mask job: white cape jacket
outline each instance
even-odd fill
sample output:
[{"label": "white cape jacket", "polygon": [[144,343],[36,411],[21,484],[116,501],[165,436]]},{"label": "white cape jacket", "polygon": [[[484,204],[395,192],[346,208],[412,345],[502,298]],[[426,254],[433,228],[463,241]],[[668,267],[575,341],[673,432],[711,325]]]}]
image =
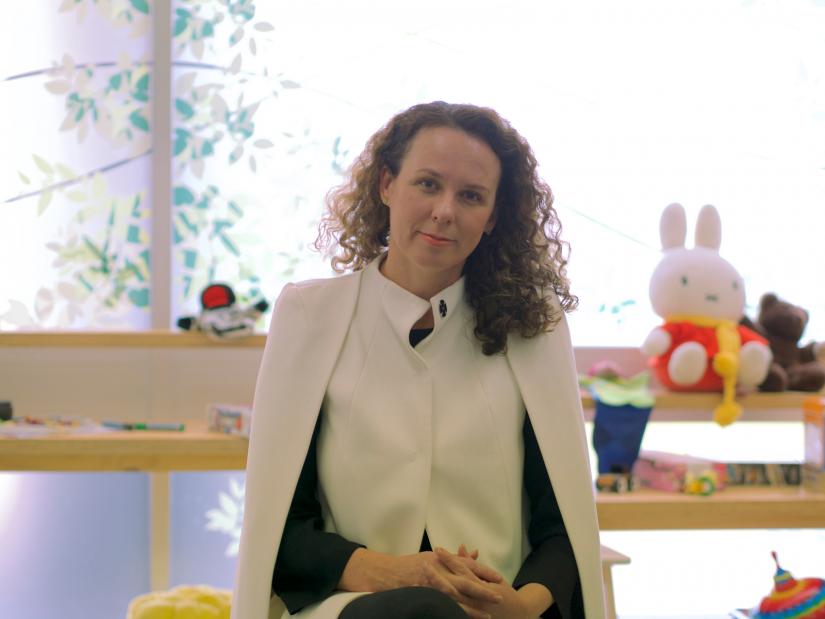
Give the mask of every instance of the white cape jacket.
[{"label": "white cape jacket", "polygon": [[[353,318],[362,271],[343,276],[286,286],[277,301],[257,381],[247,463],[244,514],[232,607],[232,619],[276,619],[282,615],[285,607],[271,591],[272,574],[286,518],[328,383]],[[603,619],[605,615],[598,527],[578,383],[567,324],[563,317],[552,333],[529,339],[510,335],[507,356],[538,441],[575,556],[581,580],[586,619]]]}]

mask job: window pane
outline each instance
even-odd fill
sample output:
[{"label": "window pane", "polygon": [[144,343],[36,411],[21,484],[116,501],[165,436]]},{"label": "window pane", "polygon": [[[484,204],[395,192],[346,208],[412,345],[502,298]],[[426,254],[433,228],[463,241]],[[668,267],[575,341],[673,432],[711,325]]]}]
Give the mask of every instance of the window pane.
[{"label": "window pane", "polygon": [[198,311],[199,294],[206,284],[218,281],[232,285],[242,305],[262,297],[273,298],[288,280],[330,274],[318,256],[307,251],[324,192],[337,175],[331,166],[333,142],[322,122],[314,122],[330,112],[329,108],[318,110],[305,109],[316,97],[306,92],[288,58],[279,61],[278,39],[283,31],[274,3],[238,3],[175,1],[173,27],[173,200],[174,268],[173,317]]},{"label": "window pane", "polygon": [[0,573],[0,617],[60,617],[68,619],[109,619],[125,617],[129,600],[149,590],[149,564],[148,479],[146,475],[134,473],[0,473]]},{"label": "window pane", "polygon": [[244,476],[242,472],[217,471],[211,472],[172,473],[170,490],[171,512],[170,547],[170,586],[201,583],[224,589],[232,589],[234,582],[234,576],[243,512],[243,498]]},{"label": "window pane", "polygon": [[3,5],[6,28],[4,53],[0,54],[0,93],[4,113],[0,117],[0,202],[0,264],[4,264],[0,281],[0,329],[35,328],[146,328],[149,323],[149,237],[151,37],[148,2],[116,3],[66,0],[62,2],[28,2]]},{"label": "window pane", "polygon": [[825,336],[825,308],[820,291],[808,285],[807,265],[822,263],[825,252],[814,236],[822,223],[821,205],[825,197],[825,116],[822,111],[825,100],[825,8],[819,2],[647,2],[615,3],[597,10],[572,10],[554,26],[546,51],[550,60],[541,77],[555,92],[545,110],[547,124],[541,159],[556,190],[560,212],[573,247],[570,275],[583,303],[571,320],[575,341],[582,345],[637,345],[659,321],[649,309],[647,282],[659,258],[658,222],[661,211],[670,202],[680,202],[688,209],[688,247],[692,246],[695,218],[701,205],[712,202],[720,211],[723,229],[721,253],[745,278],[751,317],[761,294],[772,290],[811,310],[810,335]]},{"label": "window pane", "polygon": [[[225,279],[244,290],[274,297],[285,281],[323,274],[326,268],[308,249],[326,192],[372,132],[394,112],[416,102],[438,99],[473,102],[498,108],[531,141],[557,198],[556,204],[573,251],[569,271],[582,305],[571,321],[577,345],[637,345],[659,320],[648,307],[648,279],[659,257],[658,220],[664,206],[677,200],[688,208],[691,233],[696,213],[705,202],[717,205],[723,218],[722,254],[746,277],[751,314],[761,293],[773,290],[812,310],[810,333],[825,334],[825,303],[805,277],[787,277],[805,265],[822,262],[825,252],[817,238],[825,192],[825,116],[822,112],[825,92],[825,6],[805,0],[785,2],[602,2],[577,4],[518,2],[425,2],[409,13],[373,3],[240,3],[232,10],[220,4],[178,1],[176,46],[180,127],[200,127],[200,139],[176,158],[181,206],[178,215],[178,310],[196,311],[198,290],[210,279]],[[196,208],[218,202],[215,216]]]}]

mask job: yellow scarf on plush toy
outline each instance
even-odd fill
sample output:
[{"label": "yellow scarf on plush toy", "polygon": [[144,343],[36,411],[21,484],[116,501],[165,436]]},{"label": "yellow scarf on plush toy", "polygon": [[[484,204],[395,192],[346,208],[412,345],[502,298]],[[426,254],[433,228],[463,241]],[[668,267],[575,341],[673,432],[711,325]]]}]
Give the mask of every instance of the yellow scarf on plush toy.
[{"label": "yellow scarf on plush toy", "polygon": [[723,384],[722,402],[714,411],[714,418],[717,423],[722,426],[728,425],[737,419],[742,411],[741,406],[735,402],[735,390],[736,380],[739,368],[739,357],[741,342],[737,324],[730,320],[712,318],[703,316],[683,314],[677,314],[666,317],[666,321],[670,323],[684,322],[707,328],[714,328],[719,350],[713,358],[713,369],[722,378]]}]

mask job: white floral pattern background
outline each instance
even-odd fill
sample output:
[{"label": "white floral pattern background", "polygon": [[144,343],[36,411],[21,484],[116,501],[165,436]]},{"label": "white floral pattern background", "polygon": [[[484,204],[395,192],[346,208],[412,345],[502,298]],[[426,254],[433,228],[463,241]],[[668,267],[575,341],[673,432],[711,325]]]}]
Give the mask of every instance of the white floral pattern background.
[{"label": "white floral pattern background", "polygon": [[229,492],[218,492],[218,507],[210,509],[205,513],[206,521],[205,530],[218,532],[227,535],[230,539],[225,550],[226,557],[235,557],[238,553],[243,517],[244,491],[244,485],[234,479],[229,479]]},{"label": "white floral pattern background", "polygon": [[[147,326],[148,224],[152,215],[169,218],[173,227],[172,317],[196,312],[200,288],[218,279],[234,285],[242,302],[260,296],[274,299],[287,281],[330,275],[329,265],[310,249],[326,191],[338,181],[369,135],[395,111],[421,100],[472,101],[499,109],[528,138],[554,191],[566,238],[571,242],[570,277],[582,303],[570,322],[576,345],[637,345],[657,321],[647,299],[648,280],[659,254],[658,218],[667,203],[682,201],[692,219],[704,203],[716,204],[723,219],[723,253],[745,276],[751,314],[761,293],[774,291],[811,311],[808,337],[825,339],[825,306],[807,277],[786,277],[801,264],[825,261],[825,250],[817,237],[825,193],[825,5],[822,0],[597,1],[578,4],[457,0],[447,4],[426,0],[412,13],[367,1],[268,3],[252,0],[174,0],[171,6],[173,183],[169,205],[147,203],[152,61],[148,33],[153,5],[145,0],[66,0],[60,4],[28,3],[16,19],[50,24],[56,34],[49,49],[24,39],[16,53],[0,57],[0,83],[13,107],[0,120],[7,141],[0,146],[0,201],[5,202],[0,229],[0,262],[26,265],[0,284],[0,328]],[[782,246],[782,254],[762,250],[767,246]],[[83,27],[106,36],[83,36]]]},{"label": "white floral pattern background", "polygon": [[[150,7],[146,1],[64,0],[61,4],[27,3],[15,8],[15,32],[9,34],[15,41],[15,53],[4,53],[0,59],[0,85],[5,103],[0,125],[4,138],[0,151],[1,261],[18,266],[5,272],[0,288],[0,329],[39,328],[140,328],[148,325],[150,261],[149,248],[150,189],[152,41]],[[44,30],[60,33],[52,37],[15,36],[16,32]]]}]

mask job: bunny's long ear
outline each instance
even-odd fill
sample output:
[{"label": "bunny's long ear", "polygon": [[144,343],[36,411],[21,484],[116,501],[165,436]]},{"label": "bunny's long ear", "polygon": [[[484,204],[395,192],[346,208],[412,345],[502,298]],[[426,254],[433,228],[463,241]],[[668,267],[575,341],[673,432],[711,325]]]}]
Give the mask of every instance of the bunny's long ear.
[{"label": "bunny's long ear", "polygon": [[702,207],[700,211],[697,219],[695,235],[695,245],[709,248],[718,251],[721,244],[721,220],[716,208],[709,204]]},{"label": "bunny's long ear", "polygon": [[684,208],[679,203],[674,203],[666,207],[661,216],[660,221],[660,236],[663,250],[684,247],[686,236],[686,216]]}]

